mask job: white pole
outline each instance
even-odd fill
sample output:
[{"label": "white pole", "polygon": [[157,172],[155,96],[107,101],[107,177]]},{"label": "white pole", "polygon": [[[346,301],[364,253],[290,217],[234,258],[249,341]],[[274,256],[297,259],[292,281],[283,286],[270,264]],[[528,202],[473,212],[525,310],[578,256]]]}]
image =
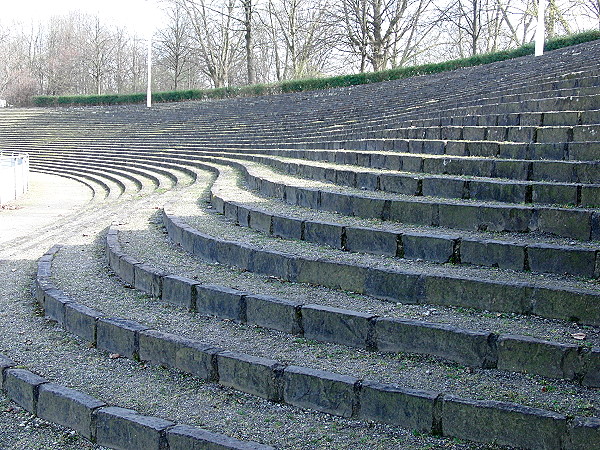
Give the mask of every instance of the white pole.
[{"label": "white pole", "polygon": [[539,0],[538,5],[538,14],[536,31],[535,40],[535,56],[539,56],[543,55],[544,50],[545,28],[545,6],[546,0]]},{"label": "white pole", "polygon": [[152,80],[152,27],[149,19],[146,27],[148,27],[147,46],[147,106],[149,109],[152,105],[152,90],[151,86]]}]

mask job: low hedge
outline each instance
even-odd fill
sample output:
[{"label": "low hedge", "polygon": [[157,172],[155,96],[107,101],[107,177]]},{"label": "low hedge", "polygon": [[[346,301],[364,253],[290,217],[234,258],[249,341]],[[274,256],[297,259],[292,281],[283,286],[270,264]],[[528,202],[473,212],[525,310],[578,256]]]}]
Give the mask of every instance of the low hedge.
[{"label": "low hedge", "polygon": [[[415,76],[439,73],[469,67],[491,63],[533,54],[535,45],[531,43],[512,50],[505,50],[497,52],[477,55],[471,57],[443,62],[393,69],[377,72],[353,74],[322,78],[292,80],[270,85],[260,84],[250,86],[163,92],[152,93],[152,102],[175,102],[189,100],[204,100],[254,96],[282,93],[288,93],[344,87],[407,78]],[[75,96],[34,96],[33,101],[34,105],[41,107],[95,105],[108,105],[138,103],[146,102],[146,93],[120,95],[114,94],[107,95]],[[595,40],[600,39],[600,31],[590,31],[583,33],[556,38],[545,42],[545,49],[549,51]]]}]

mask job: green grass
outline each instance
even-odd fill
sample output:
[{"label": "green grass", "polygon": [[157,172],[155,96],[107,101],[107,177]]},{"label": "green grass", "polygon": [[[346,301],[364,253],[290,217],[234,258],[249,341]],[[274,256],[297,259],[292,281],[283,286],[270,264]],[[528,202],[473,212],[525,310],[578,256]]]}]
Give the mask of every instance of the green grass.
[{"label": "green grass", "polygon": [[[534,54],[534,44],[530,43],[516,49],[477,55],[471,57],[443,62],[394,69],[370,73],[363,73],[331,77],[306,79],[285,81],[277,84],[259,84],[250,86],[195,90],[162,92],[152,93],[152,102],[174,102],[190,100],[205,100],[257,96],[282,93],[287,93],[327,89],[394,80],[429,74],[441,73],[458,69],[492,63]],[[33,104],[39,107],[109,105],[141,103],[146,102],[146,93],[121,95],[61,96],[33,96]],[[545,50],[549,51],[600,39],[600,31],[589,31],[583,33],[555,38],[545,43]]]}]

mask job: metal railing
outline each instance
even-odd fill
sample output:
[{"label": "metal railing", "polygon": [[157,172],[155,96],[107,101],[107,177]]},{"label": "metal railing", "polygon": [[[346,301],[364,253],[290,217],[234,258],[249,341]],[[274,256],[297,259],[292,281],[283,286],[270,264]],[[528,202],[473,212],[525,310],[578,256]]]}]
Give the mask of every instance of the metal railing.
[{"label": "metal railing", "polygon": [[29,179],[29,157],[27,154],[10,152],[0,152],[0,205],[3,205],[10,201],[14,200],[27,191]]}]

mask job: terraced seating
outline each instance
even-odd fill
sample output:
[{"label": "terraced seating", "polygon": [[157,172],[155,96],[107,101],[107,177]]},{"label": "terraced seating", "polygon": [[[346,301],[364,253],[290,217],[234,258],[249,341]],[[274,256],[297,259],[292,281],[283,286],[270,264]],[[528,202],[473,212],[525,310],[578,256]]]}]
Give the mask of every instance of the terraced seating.
[{"label": "terraced seating", "polygon": [[[68,263],[81,254],[103,268],[97,248],[104,246],[104,237],[87,248],[65,247],[55,255],[51,281],[48,255],[41,259],[37,295],[47,315],[70,332],[103,350],[187,372],[211,385],[227,387],[267,400],[260,408],[271,412],[278,402],[296,419],[311,410],[358,420],[360,428],[370,421],[387,424],[396,435],[404,428],[434,435],[529,448],[587,448],[600,434],[600,288],[600,124],[598,43],[591,43],[532,60],[528,58],[428,77],[322,92],[214,102],[160,105],[151,110],[129,107],[0,112],[0,148],[30,152],[31,169],[73,177],[106,194],[105,206],[131,204],[131,223],[122,213],[107,233],[108,265],[123,281]],[[302,447],[293,431],[277,436],[254,429],[248,440]],[[448,445],[448,441],[404,434],[396,446]],[[96,275],[82,295],[71,284],[81,273]],[[131,286],[159,300],[126,301]],[[378,428],[369,445],[390,436]],[[89,293],[107,289],[103,301]],[[323,350],[314,359],[316,340]]]}]

